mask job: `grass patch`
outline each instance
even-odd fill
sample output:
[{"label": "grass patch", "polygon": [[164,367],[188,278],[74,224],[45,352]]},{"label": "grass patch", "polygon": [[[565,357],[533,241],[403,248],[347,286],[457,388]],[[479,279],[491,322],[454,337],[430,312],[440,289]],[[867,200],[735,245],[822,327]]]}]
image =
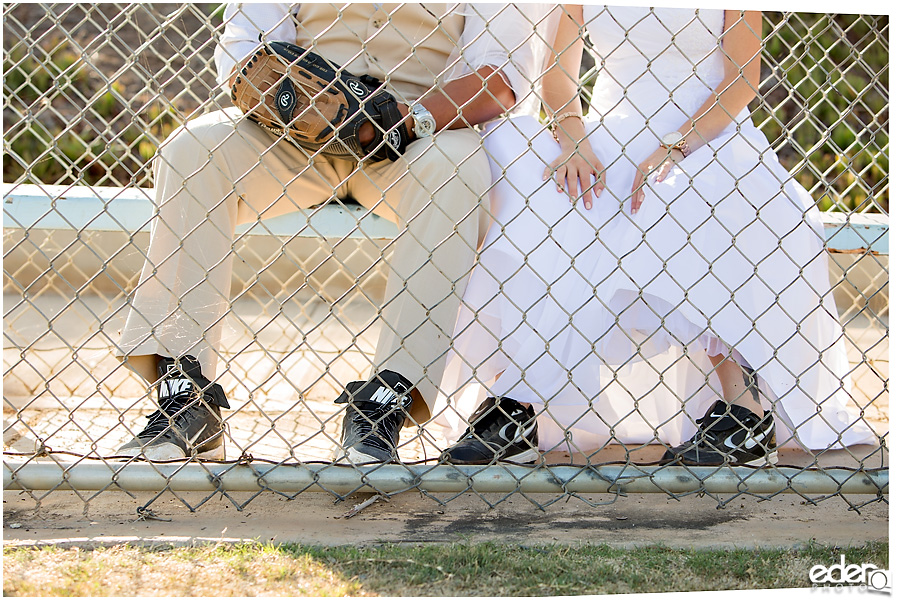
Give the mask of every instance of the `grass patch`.
[{"label": "grass patch", "polygon": [[874,542],[859,547],[839,548],[811,544],[798,550],[684,550],[658,546],[633,549],[618,549],[603,545],[562,546],[552,545],[529,547],[497,543],[416,545],[387,545],[371,547],[315,547],[290,544],[223,544],[183,548],[146,548],[123,545],[88,550],[49,548],[4,548],[3,593],[8,596],[280,596],[545,596],[809,587],[808,572],[813,565],[834,565],[844,553],[847,563],[869,563],[888,568],[888,543]]}]

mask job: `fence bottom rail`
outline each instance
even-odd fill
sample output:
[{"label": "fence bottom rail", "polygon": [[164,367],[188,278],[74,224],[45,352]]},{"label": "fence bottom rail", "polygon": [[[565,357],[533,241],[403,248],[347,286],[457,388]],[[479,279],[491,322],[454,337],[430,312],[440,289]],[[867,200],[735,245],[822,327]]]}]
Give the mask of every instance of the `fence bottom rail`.
[{"label": "fence bottom rail", "polygon": [[397,493],[409,490],[419,490],[432,493],[472,492],[573,493],[661,493],[682,494],[694,492],[772,494],[789,491],[801,494],[863,494],[884,495],[888,494],[888,469],[856,470],[844,468],[809,469],[790,467],[757,468],[745,467],[708,467],[608,465],[600,466],[524,466],[502,465],[486,466],[410,465],[395,464],[375,466],[232,464],[181,462],[177,463],[109,463],[95,464],[31,461],[4,461],[3,490],[115,490],[135,492],[180,491],[256,492],[263,490],[285,493],[316,491],[343,494],[355,492]]}]

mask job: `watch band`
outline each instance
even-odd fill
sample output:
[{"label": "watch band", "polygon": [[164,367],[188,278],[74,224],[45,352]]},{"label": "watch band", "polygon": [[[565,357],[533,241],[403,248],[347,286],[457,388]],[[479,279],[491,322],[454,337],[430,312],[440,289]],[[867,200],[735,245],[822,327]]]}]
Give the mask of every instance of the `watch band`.
[{"label": "watch band", "polygon": [[675,144],[672,148],[680,151],[685,158],[692,152],[687,142],[686,138],[682,138],[679,142]]},{"label": "watch band", "polygon": [[[660,147],[670,151],[676,149],[680,151],[683,157],[687,157],[691,153],[691,149],[687,141],[686,135],[682,135],[676,131],[665,135],[660,142]],[[669,141],[676,136],[680,136],[677,141]]]}]

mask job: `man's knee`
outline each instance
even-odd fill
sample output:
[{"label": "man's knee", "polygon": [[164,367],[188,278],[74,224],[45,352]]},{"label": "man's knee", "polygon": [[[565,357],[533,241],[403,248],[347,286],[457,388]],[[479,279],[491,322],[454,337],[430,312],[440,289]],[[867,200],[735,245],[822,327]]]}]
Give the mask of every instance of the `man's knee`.
[{"label": "man's knee", "polygon": [[222,110],[210,113],[191,120],[174,130],[159,147],[157,158],[165,162],[168,166],[177,168],[191,165],[196,166],[197,162],[207,162],[214,153],[223,151],[231,139],[237,135],[237,128],[236,121],[229,111]]},{"label": "man's knee", "polygon": [[425,176],[431,182],[440,186],[434,191],[439,192],[442,187],[451,182],[462,184],[476,196],[482,196],[489,188],[491,181],[490,167],[478,134],[470,130],[451,130],[440,133],[431,140],[422,140],[429,145],[421,153],[410,160],[410,171],[416,178],[422,180]]}]

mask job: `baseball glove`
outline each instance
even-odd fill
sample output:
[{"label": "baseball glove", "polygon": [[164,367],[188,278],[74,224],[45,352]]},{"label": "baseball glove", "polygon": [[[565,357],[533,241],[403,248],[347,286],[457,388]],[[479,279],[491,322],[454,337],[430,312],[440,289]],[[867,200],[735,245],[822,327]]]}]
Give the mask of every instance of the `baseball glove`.
[{"label": "baseball glove", "polygon": [[[300,146],[310,151],[351,160],[394,160],[404,153],[410,140],[395,99],[380,87],[382,82],[368,76],[359,77],[348,74],[312,51],[285,42],[269,42],[259,49],[239,71],[231,91],[231,100],[251,120],[268,130],[280,135],[284,134]],[[374,140],[364,148],[359,139],[359,128],[367,121],[372,122],[376,133]]]}]

